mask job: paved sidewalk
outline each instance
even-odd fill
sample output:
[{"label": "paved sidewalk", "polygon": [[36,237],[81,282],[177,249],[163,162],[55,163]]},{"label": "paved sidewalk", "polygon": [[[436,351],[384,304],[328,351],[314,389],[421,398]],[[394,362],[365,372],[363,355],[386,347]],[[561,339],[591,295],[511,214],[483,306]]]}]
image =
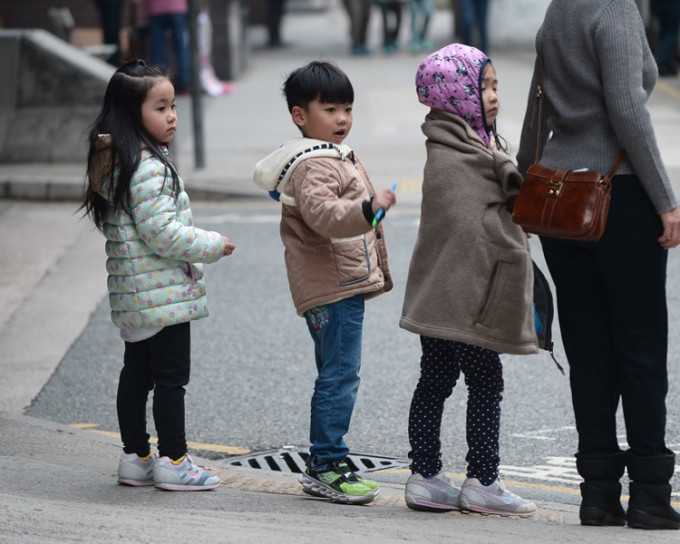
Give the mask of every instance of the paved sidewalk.
[{"label": "paved sidewalk", "polygon": [[116,439],[26,416],[0,413],[2,440],[0,444],[0,508],[3,512],[3,529],[0,533],[0,543],[17,544],[81,542],[162,542],[264,544],[315,544],[323,540],[348,542],[368,540],[376,544],[409,542],[420,543],[471,542],[477,544],[504,542],[511,544],[588,542],[594,544],[608,544],[613,541],[626,544],[675,542],[676,533],[664,531],[643,532],[625,528],[588,528],[579,526],[577,506],[540,503],[535,518],[525,519],[454,512],[443,514],[410,511],[403,502],[403,484],[380,481],[380,495],[369,506],[343,506],[304,496],[294,476],[250,469],[228,468],[205,459],[194,459],[222,477],[222,485],[216,491],[197,493],[171,493],[148,488],[133,488],[117,485],[115,478],[120,446]]},{"label": "paved sidewalk", "polygon": [[[643,532],[618,528],[586,528],[579,526],[577,506],[541,502],[536,518],[527,520],[452,513],[444,515],[412,512],[402,503],[405,474],[375,477],[382,484],[379,498],[369,507],[338,506],[303,496],[294,476],[232,467],[197,458],[220,475],[224,484],[214,493],[175,493],[120,487],[114,482],[120,447],[117,439],[22,415],[79,335],[105,293],[104,258],[100,235],[75,213],[83,182],[84,164],[57,165],[0,165],[0,192],[35,199],[30,202],[0,200],[0,296],[4,310],[0,315],[0,480],[0,509],[4,512],[0,543],[69,542],[145,542],[171,540],[178,542],[301,543],[329,540],[385,542],[566,543],[583,541],[601,543],[677,542],[677,533]],[[179,107],[182,128],[175,140],[176,161],[194,199],[254,198],[269,203],[268,198],[251,181],[253,164],[286,139],[298,135],[288,116],[280,88],[286,73],[313,58],[333,59],[351,76],[356,92],[354,127],[347,143],[356,148],[378,188],[399,181],[398,202],[417,204],[424,157],[423,136],[418,129],[426,110],[417,103],[412,82],[420,59],[403,52],[387,57],[378,52],[366,59],[348,56],[345,14],[337,8],[326,12],[289,15],[284,24],[285,49],[270,51],[256,45],[265,42],[264,29],[254,29],[252,39],[256,44],[247,70],[230,96],[203,99],[207,168],[194,169],[189,100],[181,97]],[[518,141],[533,59],[529,52],[498,52],[491,55],[498,69],[503,110],[499,120],[500,130],[513,147]],[[680,120],[678,81],[662,81],[650,104],[662,151],[676,183],[680,184],[680,160],[674,135]],[[449,12],[438,12],[432,34],[439,46],[447,42],[451,25]],[[374,50],[378,51],[379,17],[373,17]]]}]

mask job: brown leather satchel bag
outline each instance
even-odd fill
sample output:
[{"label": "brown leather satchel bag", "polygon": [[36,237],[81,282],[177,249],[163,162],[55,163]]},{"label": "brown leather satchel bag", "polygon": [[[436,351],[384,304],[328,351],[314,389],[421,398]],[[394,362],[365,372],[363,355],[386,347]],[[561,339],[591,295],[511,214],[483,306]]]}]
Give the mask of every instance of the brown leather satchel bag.
[{"label": "brown leather satchel bag", "polygon": [[513,221],[521,226],[525,232],[551,237],[587,241],[599,241],[605,230],[611,196],[611,181],[616,171],[625,158],[625,150],[621,151],[614,164],[603,178],[599,172],[590,170],[574,171],[563,169],[551,169],[538,163],[540,158],[539,149],[541,121],[542,72],[537,88],[534,108],[538,108],[538,125],[535,158],[534,164],[529,167],[513,209]]}]

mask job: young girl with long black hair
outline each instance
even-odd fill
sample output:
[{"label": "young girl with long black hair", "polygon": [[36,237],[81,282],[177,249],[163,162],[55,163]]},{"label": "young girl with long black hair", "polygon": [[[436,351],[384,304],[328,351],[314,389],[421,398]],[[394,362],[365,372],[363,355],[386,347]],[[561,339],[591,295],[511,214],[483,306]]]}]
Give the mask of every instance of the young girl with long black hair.
[{"label": "young girl with long black hair", "polygon": [[[119,67],[109,82],[100,114],[93,124],[89,135],[88,184],[83,208],[106,238],[108,285],[112,319],[125,343],[124,365],[121,371],[117,397],[117,408],[123,448],[118,471],[118,483],[134,486],[154,485],[164,490],[191,491],[214,489],[219,485],[219,478],[196,466],[186,452],[184,396],[190,373],[190,321],[207,316],[208,312],[202,265],[232,254],[235,246],[227,237],[195,227],[183,182],[169,158],[167,148],[177,128],[174,88],[166,73],[140,60],[134,60]],[[153,414],[158,440],[159,457],[152,453],[146,428],[146,403],[151,389],[153,393]]]}]

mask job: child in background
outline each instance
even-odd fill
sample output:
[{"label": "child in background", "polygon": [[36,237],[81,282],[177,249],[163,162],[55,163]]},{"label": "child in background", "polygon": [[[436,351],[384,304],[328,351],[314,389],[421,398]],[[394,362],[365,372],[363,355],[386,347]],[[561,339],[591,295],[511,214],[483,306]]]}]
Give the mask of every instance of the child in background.
[{"label": "child in background", "polygon": [[[420,227],[410,266],[400,327],[420,335],[422,350],[421,373],[411,404],[408,427],[413,471],[406,484],[405,497],[408,508],[440,511],[461,510],[491,514],[529,516],[537,510],[534,504],[508,491],[499,476],[500,403],[504,386],[499,353],[522,354],[536,353],[538,344],[533,318],[533,277],[527,237],[512,220],[509,205],[518,193],[522,179],[494,131],[499,108],[495,68],[483,52],[463,44],[451,44],[425,58],[417,71],[416,84],[419,101],[431,108],[421,128],[426,137],[427,159],[425,163]],[[467,476],[461,491],[442,470],[440,432],[444,405],[463,371],[468,389],[466,436],[468,445]]]},{"label": "child in background", "polygon": [[[167,147],[177,128],[174,88],[165,72],[140,60],[134,60],[118,68],[108,84],[102,110],[89,132],[88,187],[83,207],[106,238],[108,285],[112,319],[125,343],[124,365],[121,371],[117,397],[117,408],[123,448],[118,471],[118,483],[134,486],[155,486],[161,489],[179,491],[199,491],[217,488],[220,479],[195,465],[187,453],[185,430],[184,396],[190,373],[190,322],[208,315],[202,263],[214,262],[232,253],[235,245],[226,237],[194,227],[189,201],[182,181],[168,157]],[[159,459],[151,450],[146,429],[146,403],[151,389],[153,393],[153,415],[158,437]]]},{"label": "child in background", "polygon": [[378,492],[376,482],[361,478],[350,470],[344,459],[350,453],[343,437],[348,431],[360,380],[364,301],[392,289],[382,224],[371,227],[379,209],[386,211],[397,201],[391,190],[375,192],[361,163],[354,152],[343,143],[352,128],[354,92],[348,77],[336,65],[326,62],[314,61],[290,73],[284,85],[284,92],[293,121],[304,136],[289,141],[256,165],[254,179],[261,187],[277,187],[270,193],[283,203],[280,233],[285,249],[285,259],[291,293],[297,313],[305,318],[314,343],[317,375],[311,402],[310,435],[311,446],[306,471],[298,478],[306,493],[344,503],[364,504],[372,501]]}]

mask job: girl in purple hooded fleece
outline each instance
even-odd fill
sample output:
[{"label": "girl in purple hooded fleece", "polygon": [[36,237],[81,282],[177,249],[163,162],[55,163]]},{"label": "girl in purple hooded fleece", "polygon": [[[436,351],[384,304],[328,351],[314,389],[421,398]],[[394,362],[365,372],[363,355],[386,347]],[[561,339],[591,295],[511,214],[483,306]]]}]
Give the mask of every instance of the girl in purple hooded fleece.
[{"label": "girl in purple hooded fleece", "polygon": [[[427,159],[424,171],[421,217],[418,236],[410,265],[400,326],[419,335],[422,347],[421,374],[411,404],[409,420],[411,471],[405,490],[406,504],[413,509],[474,511],[489,514],[531,516],[537,507],[506,489],[499,477],[500,404],[504,387],[500,353],[517,354],[536,353],[538,344],[533,318],[533,273],[526,235],[512,221],[509,205],[518,192],[522,180],[510,157],[503,150],[494,128],[499,108],[496,71],[484,53],[466,45],[452,44],[428,56],[421,64],[415,77],[419,101],[430,108],[421,129],[426,137]],[[466,433],[468,447],[466,480],[459,490],[442,470],[440,431],[445,400],[451,395],[462,370],[468,390]]]}]

